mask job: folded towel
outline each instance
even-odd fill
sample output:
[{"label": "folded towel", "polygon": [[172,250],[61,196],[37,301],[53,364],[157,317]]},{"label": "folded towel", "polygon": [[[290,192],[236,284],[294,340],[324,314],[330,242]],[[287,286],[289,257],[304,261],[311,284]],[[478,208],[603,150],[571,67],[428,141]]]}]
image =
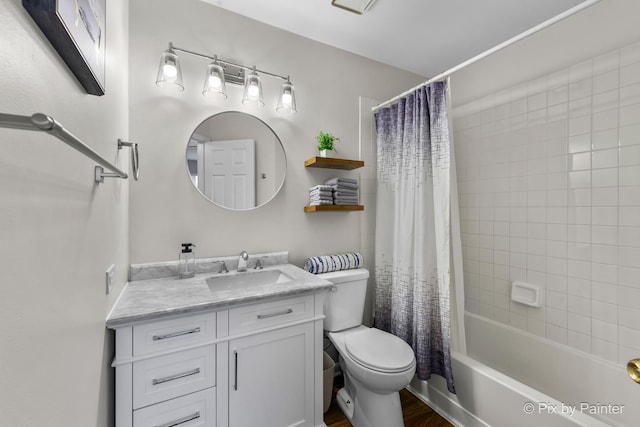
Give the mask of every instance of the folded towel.
[{"label": "folded towel", "polygon": [[358,201],[357,200],[351,201],[346,201],[334,200],[333,204],[336,205],[358,205]]},{"label": "folded towel", "polygon": [[333,190],[348,189],[354,190],[359,188],[359,186],[356,182],[356,184],[352,183],[339,183],[341,184],[336,184],[331,186]]},{"label": "folded towel", "polygon": [[308,258],[305,262],[304,269],[314,274],[318,274],[342,270],[361,268],[363,264],[363,258],[361,254],[357,252],[353,253],[350,253],[312,257]]},{"label": "folded towel", "polygon": [[332,205],[334,204],[332,200],[313,200],[315,201],[310,201],[309,205],[313,206],[324,205]]},{"label": "folded towel", "polygon": [[342,194],[338,195],[337,193],[334,193],[333,197],[339,199],[358,199],[358,195],[357,193],[353,194]]},{"label": "folded towel", "polygon": [[332,186],[330,185],[324,185],[320,184],[322,185],[317,185],[310,188],[309,191],[315,191],[313,190],[322,191],[330,191],[332,190]]},{"label": "folded towel", "polygon": [[320,202],[329,202],[329,204],[333,204],[333,199],[329,199],[315,198],[310,198],[309,201],[309,203]]},{"label": "folded towel", "polygon": [[358,184],[358,180],[356,179],[340,177],[335,177],[325,181],[325,185],[331,185],[346,184],[344,183],[351,184]]},{"label": "folded towel", "polygon": [[314,190],[309,193],[310,196],[324,196],[331,197],[333,196],[333,192],[331,191],[316,191]]},{"label": "folded towel", "polygon": [[339,189],[341,190],[336,190],[333,194],[334,197],[339,197],[344,196],[351,197],[359,195],[357,190],[351,190]]}]

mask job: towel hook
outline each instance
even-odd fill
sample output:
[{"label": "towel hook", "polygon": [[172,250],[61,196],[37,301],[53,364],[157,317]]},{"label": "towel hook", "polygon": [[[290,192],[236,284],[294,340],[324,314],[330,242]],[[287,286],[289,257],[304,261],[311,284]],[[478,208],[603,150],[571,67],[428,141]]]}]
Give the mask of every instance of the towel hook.
[{"label": "towel hook", "polygon": [[132,163],[132,168],[134,179],[137,181],[139,178],[139,160],[138,143],[122,141],[121,139],[118,139],[118,149],[122,149],[124,147],[131,147],[132,151],[131,155]]}]

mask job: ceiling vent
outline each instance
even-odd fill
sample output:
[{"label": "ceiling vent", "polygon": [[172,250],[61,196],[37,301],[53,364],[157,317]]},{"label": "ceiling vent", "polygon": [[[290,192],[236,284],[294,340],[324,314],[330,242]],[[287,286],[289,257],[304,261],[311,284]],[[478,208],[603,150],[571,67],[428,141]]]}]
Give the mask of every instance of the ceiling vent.
[{"label": "ceiling vent", "polygon": [[371,7],[376,0],[332,0],[332,5],[345,10],[356,13],[361,15],[362,14],[371,8]]}]

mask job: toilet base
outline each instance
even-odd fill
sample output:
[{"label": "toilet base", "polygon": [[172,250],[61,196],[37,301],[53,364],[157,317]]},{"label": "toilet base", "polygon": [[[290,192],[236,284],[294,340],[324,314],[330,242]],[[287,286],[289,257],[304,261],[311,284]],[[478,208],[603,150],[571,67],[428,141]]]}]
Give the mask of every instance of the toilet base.
[{"label": "toilet base", "polygon": [[355,384],[351,384],[357,387],[357,399],[351,397],[346,387],[340,389],[337,394],[336,398],[338,405],[353,427],[404,427],[401,403],[400,401],[399,392],[395,392],[387,394],[381,394],[359,387]]}]

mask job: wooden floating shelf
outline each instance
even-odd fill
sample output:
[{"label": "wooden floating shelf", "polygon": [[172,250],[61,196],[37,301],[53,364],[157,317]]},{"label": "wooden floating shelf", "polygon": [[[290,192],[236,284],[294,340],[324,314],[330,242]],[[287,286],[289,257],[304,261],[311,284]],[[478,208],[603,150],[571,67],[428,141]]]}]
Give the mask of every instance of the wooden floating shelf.
[{"label": "wooden floating shelf", "polygon": [[317,157],[317,156],[309,159],[304,162],[305,167],[324,168],[350,170],[356,169],[364,166],[364,161],[357,160],[341,159],[333,158]]},{"label": "wooden floating shelf", "polygon": [[364,211],[364,205],[313,205],[311,206],[305,206],[304,209],[305,212],[312,212],[333,211]]}]

